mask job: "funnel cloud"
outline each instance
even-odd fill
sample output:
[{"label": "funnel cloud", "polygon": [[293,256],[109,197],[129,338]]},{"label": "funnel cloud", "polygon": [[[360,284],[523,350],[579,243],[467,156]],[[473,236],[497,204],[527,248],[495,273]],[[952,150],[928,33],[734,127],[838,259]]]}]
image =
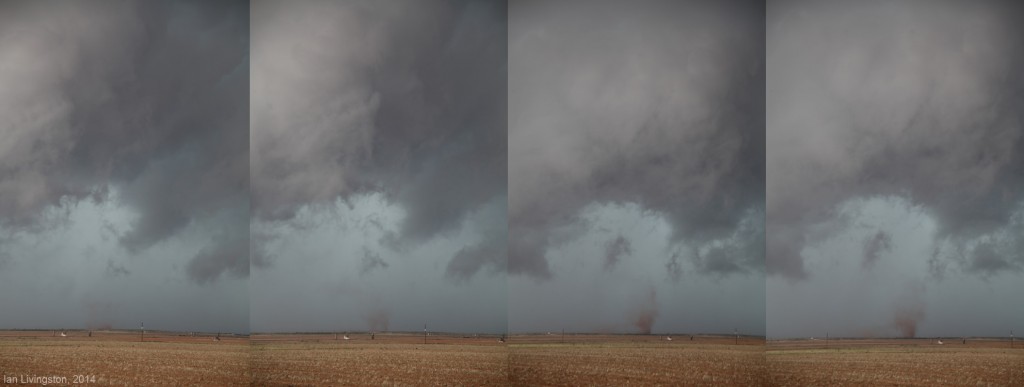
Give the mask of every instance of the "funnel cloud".
[{"label": "funnel cloud", "polygon": [[[767,15],[767,135],[766,250],[769,336],[816,336],[829,329],[851,335],[893,323],[903,336],[964,335],[1005,335],[1007,330],[987,323],[963,323],[953,314],[971,311],[1007,327],[1024,323],[1024,312],[994,306],[1024,291],[1024,254],[1020,251],[1024,195],[1024,74],[1019,70],[1024,63],[1024,5],[1010,1],[856,2],[830,1],[782,1],[769,3]],[[907,283],[927,283],[910,305],[882,294],[901,294]],[[840,300],[860,311],[836,310],[823,304]],[[944,311],[931,309],[942,303]]]},{"label": "funnel cloud", "polygon": [[[559,330],[630,332],[729,332],[735,322],[751,333],[763,333],[764,221],[764,3],[755,1],[705,2],[651,1],[522,1],[509,3],[508,114],[508,257],[510,329],[541,332]],[[727,288],[737,290],[712,301],[698,297]],[[650,291],[659,297],[638,301],[633,295]],[[583,311],[574,303],[594,306]]]}]

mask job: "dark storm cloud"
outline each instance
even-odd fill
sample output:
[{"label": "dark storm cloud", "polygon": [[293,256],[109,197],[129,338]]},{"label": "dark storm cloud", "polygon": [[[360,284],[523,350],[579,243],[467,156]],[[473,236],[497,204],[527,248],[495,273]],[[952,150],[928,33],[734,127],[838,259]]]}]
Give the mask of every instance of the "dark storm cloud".
[{"label": "dark storm cloud", "polygon": [[632,248],[629,240],[620,235],[608,241],[605,245],[604,269],[607,271],[612,270],[622,257],[632,255]]},{"label": "dark storm cloud", "polygon": [[474,243],[463,246],[448,263],[445,274],[448,278],[460,283],[468,280],[478,272],[484,269],[492,274],[506,270],[508,253],[507,248],[508,225],[507,220],[507,199],[501,197],[489,206],[489,211],[479,214],[474,224],[482,238]]},{"label": "dark storm cloud", "polygon": [[458,282],[465,282],[480,270],[485,268],[492,272],[504,271],[508,261],[508,225],[505,216],[507,206],[497,206],[504,211],[500,214],[495,214],[485,221],[490,226],[484,232],[483,239],[474,244],[463,247],[452,259],[444,270],[444,275]]},{"label": "dark storm cloud", "polygon": [[713,274],[721,276],[736,272],[743,271],[745,266],[750,267],[756,267],[763,264],[765,237],[763,212],[752,210],[750,214],[742,219],[730,237],[726,240],[711,244],[703,249],[693,249],[693,261],[698,271],[707,274]]},{"label": "dark storm cloud", "polygon": [[[208,221],[224,211],[245,211],[248,186],[248,5],[244,2],[51,2],[7,1],[0,5],[0,42],[2,61],[0,104],[0,212],[0,226],[12,230],[45,230],[49,208],[69,208],[80,200],[115,201],[134,210],[138,217],[119,239],[123,247],[135,254],[177,234],[190,225]],[[193,261],[188,272],[211,273],[238,268],[248,255],[245,249],[227,248],[214,241],[207,262]],[[229,252],[242,255],[228,259],[220,254]],[[235,223],[232,227],[248,229],[245,223]]]},{"label": "dark storm cloud", "polygon": [[[259,221],[292,221],[302,207],[332,205],[338,198],[347,202],[361,194],[380,194],[406,212],[394,236],[384,242],[398,249],[462,228],[465,218],[489,202],[506,195],[507,175],[506,102],[506,6],[505,2],[417,1],[389,2],[260,2],[254,4],[253,56],[252,189],[254,218]],[[465,248],[452,258],[448,272],[456,277],[474,273],[481,265],[504,269],[504,245]]]},{"label": "dark storm cloud", "polygon": [[891,235],[881,230],[876,233],[867,237],[864,242],[864,253],[862,263],[862,268],[867,269],[871,268],[880,257],[882,253],[887,252],[891,250],[892,240]]},{"label": "dark storm cloud", "polygon": [[1024,268],[1022,254],[1000,246],[1014,245],[1014,214],[1019,213],[1024,197],[1024,72],[1024,31],[1021,27],[1024,7],[1016,2],[987,1],[967,2],[794,2],[773,2],[768,19],[768,116],[767,271],[796,280],[808,276],[801,250],[828,237],[810,235],[811,228],[835,218],[838,204],[851,199],[901,197],[920,207],[937,222],[935,258],[931,261],[933,274],[940,275],[953,262],[967,272],[990,273]]},{"label": "dark storm cloud", "polygon": [[682,269],[680,261],[680,256],[678,252],[673,253],[665,265],[665,269],[670,280],[677,283],[681,279],[682,273]]},{"label": "dark storm cloud", "polygon": [[378,268],[381,269],[385,269],[389,267],[389,264],[381,258],[379,254],[365,247],[364,248],[363,257],[361,261],[360,273],[364,275]]},{"label": "dark storm cloud", "polygon": [[1024,270],[1024,220],[1024,210],[1017,214],[1014,223],[1001,235],[988,236],[975,243],[968,256],[964,257],[962,249],[959,256],[961,264],[965,266],[968,271],[985,276],[990,276],[1003,271],[1019,272]]},{"label": "dark storm cloud", "polygon": [[507,258],[507,254],[504,244],[490,244],[483,243],[461,248],[448,264],[446,270],[446,276],[454,279],[463,281],[469,279],[482,268],[486,265],[490,265],[492,268],[503,269]]},{"label": "dark storm cloud", "polygon": [[187,273],[192,280],[200,284],[212,282],[225,273],[231,274],[240,277],[245,277],[249,275],[250,264],[248,259],[249,255],[249,244],[248,235],[231,238],[217,237],[218,241],[211,242],[210,247],[205,248],[192,258],[187,265]]},{"label": "dark storm cloud", "polygon": [[[671,225],[673,242],[715,251],[705,256],[708,270],[734,273],[761,270],[762,257],[746,256],[742,249],[715,248],[715,243],[733,243],[732,238],[751,211],[763,212],[764,174],[764,86],[763,5],[755,2],[530,2],[512,3],[510,17],[514,28],[510,33],[510,210],[509,271],[543,279],[552,275],[546,254],[576,228],[587,227],[580,218],[581,209],[592,203],[635,203],[666,218]],[[679,272],[669,262],[670,277]]]},{"label": "dark storm cloud", "polygon": [[122,265],[116,264],[111,260],[107,260],[106,274],[110,276],[126,276],[132,273]]}]

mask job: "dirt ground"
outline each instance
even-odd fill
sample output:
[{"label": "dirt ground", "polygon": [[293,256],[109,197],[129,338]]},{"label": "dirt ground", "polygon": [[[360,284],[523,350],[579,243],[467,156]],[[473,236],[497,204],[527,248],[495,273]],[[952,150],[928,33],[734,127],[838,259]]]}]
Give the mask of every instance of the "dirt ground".
[{"label": "dirt ground", "polygon": [[139,342],[138,333],[120,332],[93,332],[91,337],[85,331],[71,331],[66,338],[50,332],[0,332],[0,374],[18,379],[21,375],[46,377],[53,376],[66,378],[67,384],[83,383],[98,385],[249,385],[250,379],[248,339],[225,337],[215,342],[212,337],[186,337],[173,335],[147,334],[146,342]]},{"label": "dirt ground", "polygon": [[734,385],[751,386],[764,385],[766,381],[765,366],[762,346],[750,344],[695,343],[675,341],[613,341],[609,342],[591,341],[579,343],[511,344],[511,385],[697,385]]},{"label": "dirt ground", "polygon": [[763,385],[764,380],[763,339],[699,336],[690,341],[688,336],[669,341],[661,336],[627,335],[568,335],[563,339],[560,335],[514,335],[502,344],[497,336],[451,335],[379,334],[372,339],[366,334],[339,334],[337,339],[331,334],[296,334],[292,335],[253,335],[253,373],[257,385],[303,385],[322,384],[381,385],[681,385],[692,384],[739,385]]},{"label": "dirt ground", "polygon": [[63,338],[58,331],[0,331],[0,372],[5,376],[61,376],[73,383],[75,375],[92,376],[95,385],[589,385],[764,385],[791,386],[814,385],[895,385],[918,386],[951,385],[1024,386],[1024,342],[1011,349],[1007,340],[985,339],[944,339],[940,346],[935,339],[774,340],[767,343],[761,338],[720,336],[675,336],[670,342],[665,336],[574,334],[513,335],[503,342],[493,335],[408,334],[394,333],[370,335],[363,333],[284,334],[241,336],[221,335],[219,342],[211,335],[147,331],[144,343],[136,331],[70,331]]},{"label": "dirt ground", "polygon": [[450,344],[370,344],[365,342],[348,344],[326,343],[283,343],[255,344],[251,364],[255,385],[477,385],[504,385],[508,378],[506,349],[499,346],[456,345]]},{"label": "dirt ground", "polygon": [[1011,349],[1008,341],[985,339],[968,339],[965,345],[961,339],[943,339],[943,344],[938,344],[936,339],[849,339],[841,340],[802,340],[772,341],[768,343],[766,353],[770,384],[781,386],[827,385],[883,385],[928,386],[946,385],[1019,386],[1024,385],[1024,345],[1017,344],[1015,349]]}]

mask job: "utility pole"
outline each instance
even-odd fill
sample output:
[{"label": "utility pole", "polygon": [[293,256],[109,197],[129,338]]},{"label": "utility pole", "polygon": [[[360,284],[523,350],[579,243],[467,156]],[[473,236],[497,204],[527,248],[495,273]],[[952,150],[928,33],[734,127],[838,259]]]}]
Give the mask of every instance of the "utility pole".
[{"label": "utility pole", "polygon": [[424,326],[424,334],[423,336],[424,340],[424,344],[426,344],[427,332],[427,328],[425,323]]}]

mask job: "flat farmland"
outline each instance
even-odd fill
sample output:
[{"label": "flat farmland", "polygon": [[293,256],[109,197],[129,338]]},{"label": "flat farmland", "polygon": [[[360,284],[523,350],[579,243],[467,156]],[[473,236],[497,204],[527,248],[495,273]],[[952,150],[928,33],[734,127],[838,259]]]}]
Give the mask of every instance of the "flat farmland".
[{"label": "flat farmland", "polygon": [[59,376],[72,383],[75,375],[95,375],[95,385],[678,385],[701,384],[730,385],[763,385],[767,383],[763,339],[702,336],[680,336],[669,342],[662,336],[628,335],[549,335],[515,335],[501,343],[497,336],[432,334],[425,338],[421,335],[396,333],[380,334],[258,334],[248,337],[222,336],[218,342],[208,335],[195,336],[172,332],[147,332],[144,343],[134,331],[68,331],[66,338],[53,331],[0,331],[0,373],[7,376]]},{"label": "flat farmland", "polygon": [[669,342],[660,336],[622,335],[568,335],[563,343],[560,335],[512,337],[510,348],[511,385],[745,385],[765,385],[764,340],[759,338],[741,338],[738,342],[732,337],[697,336],[691,341],[688,336],[680,336]]},{"label": "flat farmland", "polygon": [[378,334],[372,339],[366,334],[339,334],[337,340],[333,334],[275,334],[253,336],[252,365],[255,385],[620,385],[678,385],[682,384],[763,385],[766,380],[763,353],[764,339],[741,338],[737,346],[734,338],[700,336],[690,341],[688,335],[669,342],[662,336],[625,335],[566,335],[564,342],[560,335],[513,335],[503,344],[494,336],[429,335],[426,339],[417,334]]},{"label": "flat farmland", "polygon": [[84,331],[68,331],[68,337],[55,336],[50,332],[0,332],[0,372],[7,376],[16,377],[20,375],[66,377],[68,385],[74,383],[74,375],[92,375],[97,385],[249,385],[249,341],[244,338],[222,337],[221,341],[214,341],[212,337],[193,337],[174,335],[147,335],[146,342],[139,342],[138,333],[118,332],[93,332],[91,337]]},{"label": "flat farmland", "polygon": [[336,340],[333,334],[254,335],[251,366],[255,385],[497,385],[506,385],[508,380],[507,349],[495,337],[461,336],[428,336],[425,345],[423,336],[408,334],[377,334],[372,340],[369,334],[348,334],[349,340],[344,340],[341,333]]},{"label": "flat farmland", "polygon": [[892,385],[915,386],[956,385],[967,386],[1024,386],[1024,348],[1011,349],[1007,340],[968,339],[966,345],[959,339],[948,339],[940,346],[935,339],[845,339],[829,341],[827,349],[824,340],[799,340],[773,341],[768,344],[766,354],[770,384],[781,386],[826,385]]}]

